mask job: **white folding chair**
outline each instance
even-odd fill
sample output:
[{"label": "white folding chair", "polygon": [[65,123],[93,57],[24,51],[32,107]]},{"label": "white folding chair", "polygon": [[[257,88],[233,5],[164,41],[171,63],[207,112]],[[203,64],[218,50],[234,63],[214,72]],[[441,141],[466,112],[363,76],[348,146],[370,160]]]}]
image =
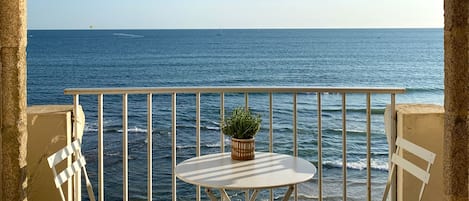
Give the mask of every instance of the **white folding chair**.
[{"label": "white folding chair", "polygon": [[[60,150],[48,157],[48,163],[53,172],[54,176],[54,181],[61,195],[62,200],[66,201],[61,185],[67,181],[71,178],[77,173],[83,169],[84,176],[86,181],[87,190],[90,201],[95,201],[94,193],[85,168],[86,162],[84,158],[81,153],[81,148],[79,140],[74,140],[71,144]],[[57,175],[56,165],[65,160],[72,155],[74,156],[74,160],[72,164],[64,169],[59,173]]]},{"label": "white folding chair", "polygon": [[[419,200],[421,200],[425,186],[428,182],[430,177],[430,170],[431,166],[434,162],[435,158],[435,154],[432,152],[427,150],[400,137],[397,137],[396,142],[396,152],[392,154],[391,162],[392,166],[389,175],[382,200],[386,201],[390,187],[392,177],[394,177],[396,170],[396,166],[398,166],[405,170],[417,178],[422,181],[422,184],[419,196]],[[398,154],[403,152],[400,150],[403,149],[422,159],[427,162],[427,166],[426,170],[419,167],[407,160]]]}]

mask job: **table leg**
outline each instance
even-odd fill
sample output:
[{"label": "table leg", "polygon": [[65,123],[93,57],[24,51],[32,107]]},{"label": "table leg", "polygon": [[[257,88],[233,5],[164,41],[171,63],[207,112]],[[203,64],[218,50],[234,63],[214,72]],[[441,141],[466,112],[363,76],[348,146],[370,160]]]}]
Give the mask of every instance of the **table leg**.
[{"label": "table leg", "polygon": [[210,188],[205,188],[205,191],[211,201],[218,201],[218,200],[212,192]]},{"label": "table leg", "polygon": [[[211,201],[218,201],[218,200],[211,190],[210,188],[205,188],[205,191]],[[231,200],[225,190],[226,189],[219,189],[222,201],[226,200],[227,201],[231,201]],[[254,189],[252,194],[249,199],[249,201],[255,201],[259,192],[257,189]],[[294,188],[295,187],[291,186],[290,187],[286,193],[283,201],[287,201],[291,194]],[[247,194],[247,197],[249,197],[249,194]],[[249,192],[247,191],[246,191],[247,193]]]},{"label": "table leg", "polygon": [[281,200],[284,201],[288,201],[294,189],[294,185],[290,185],[286,193],[285,194],[283,199]]},{"label": "table leg", "polygon": [[256,189],[254,189],[252,194],[249,200],[251,201],[255,201],[255,200],[257,196],[259,191]]},{"label": "table leg", "polygon": [[224,200],[228,201],[232,201],[231,200],[225,190],[226,189],[218,189],[220,190],[221,198],[222,201]]}]

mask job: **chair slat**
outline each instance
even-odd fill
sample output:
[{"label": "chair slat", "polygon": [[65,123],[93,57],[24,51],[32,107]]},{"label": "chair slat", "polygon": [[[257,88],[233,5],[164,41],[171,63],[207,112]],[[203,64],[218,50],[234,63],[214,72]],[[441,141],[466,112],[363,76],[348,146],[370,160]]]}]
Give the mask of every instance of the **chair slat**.
[{"label": "chair slat", "polygon": [[436,155],[433,153],[411,142],[400,137],[399,136],[396,140],[396,145],[401,147],[402,148],[415,155],[432,164],[433,164]]},{"label": "chair slat", "polygon": [[69,145],[53,154],[47,158],[50,169],[51,168],[62,161],[67,158],[75,152],[81,151],[80,150],[80,145],[78,141],[74,141]]},{"label": "chair slat", "polygon": [[86,165],[86,163],[84,157],[81,157],[76,160],[76,161],[72,163],[72,165],[68,167],[61,172],[56,176],[55,176],[54,180],[56,184],[57,189],[58,188],[69,179],[77,172],[79,172],[84,165]]},{"label": "chair slat", "polygon": [[392,157],[392,162],[396,164],[398,166],[404,169],[419,179],[427,184],[428,184],[429,179],[430,175],[429,173],[415,165],[407,160],[396,154],[393,154]]}]

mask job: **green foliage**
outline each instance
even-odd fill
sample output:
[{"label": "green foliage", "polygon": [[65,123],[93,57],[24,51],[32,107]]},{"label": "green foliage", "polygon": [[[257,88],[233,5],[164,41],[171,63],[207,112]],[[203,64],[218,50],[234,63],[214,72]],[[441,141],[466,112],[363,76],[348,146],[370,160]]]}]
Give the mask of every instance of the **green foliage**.
[{"label": "green foliage", "polygon": [[222,130],[224,134],[233,138],[242,139],[249,139],[254,137],[260,129],[261,122],[261,118],[259,114],[255,115],[241,107],[233,109],[231,117],[226,120],[222,126]]}]

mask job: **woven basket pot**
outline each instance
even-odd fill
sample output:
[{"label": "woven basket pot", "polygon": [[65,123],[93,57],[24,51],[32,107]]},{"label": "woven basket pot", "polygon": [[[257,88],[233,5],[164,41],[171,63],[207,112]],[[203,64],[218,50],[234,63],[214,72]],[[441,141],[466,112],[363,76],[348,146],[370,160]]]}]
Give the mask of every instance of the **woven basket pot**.
[{"label": "woven basket pot", "polygon": [[231,158],[234,160],[251,160],[255,158],[255,140],[254,138],[248,139],[241,139],[231,138]]}]

